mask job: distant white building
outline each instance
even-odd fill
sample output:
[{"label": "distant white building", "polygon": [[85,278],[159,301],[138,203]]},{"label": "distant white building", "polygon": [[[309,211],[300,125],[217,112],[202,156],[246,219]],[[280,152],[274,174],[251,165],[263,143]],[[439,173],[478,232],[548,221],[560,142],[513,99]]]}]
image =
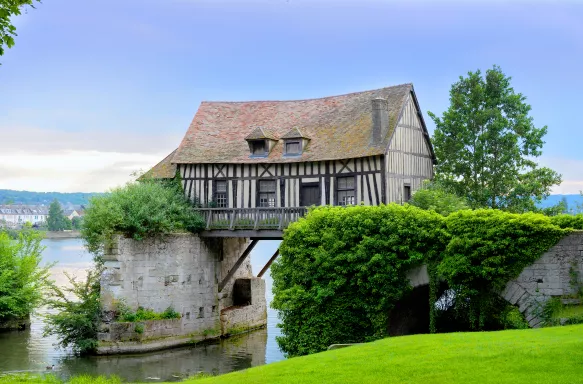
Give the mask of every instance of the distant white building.
[{"label": "distant white building", "polygon": [[23,205],[0,205],[0,221],[3,221],[10,225],[21,225],[26,223],[37,224],[44,224],[47,220],[49,210],[47,206]]}]

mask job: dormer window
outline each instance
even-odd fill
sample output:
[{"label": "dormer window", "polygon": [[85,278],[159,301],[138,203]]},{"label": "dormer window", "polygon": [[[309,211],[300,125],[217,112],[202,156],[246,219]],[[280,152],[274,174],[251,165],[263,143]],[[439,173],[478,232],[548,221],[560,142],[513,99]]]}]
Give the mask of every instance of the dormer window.
[{"label": "dormer window", "polygon": [[298,156],[302,155],[310,139],[301,133],[299,129],[294,128],[285,134],[282,138],[284,141],[284,156]]},{"label": "dormer window", "polygon": [[258,140],[256,141],[252,141],[250,144],[252,148],[252,155],[255,156],[265,156],[266,154],[266,150],[265,141],[263,140]]},{"label": "dormer window", "polygon": [[250,150],[250,157],[266,157],[277,142],[277,138],[273,134],[267,130],[261,127],[256,127],[245,139],[248,143]]},{"label": "dormer window", "polygon": [[286,140],[285,143],[285,154],[288,155],[300,155],[301,153],[301,141],[299,140]]}]

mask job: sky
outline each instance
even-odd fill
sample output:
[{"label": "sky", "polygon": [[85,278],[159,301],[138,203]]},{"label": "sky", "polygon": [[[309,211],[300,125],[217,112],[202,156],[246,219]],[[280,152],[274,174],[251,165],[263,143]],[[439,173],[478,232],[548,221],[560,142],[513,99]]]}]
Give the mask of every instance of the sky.
[{"label": "sky", "polygon": [[489,1],[485,2],[295,0],[230,1],[212,0],[45,0],[14,20],[18,35],[15,46],[0,57],[0,189],[71,192],[100,192],[132,180],[134,172],[148,169],[178,146],[202,100],[283,100],[322,97],[412,82],[431,133],[435,127],[426,111],[441,115],[448,106],[450,85],[469,71],[486,70],[497,64],[511,77],[514,89],[528,97],[536,127],[549,126],[539,163],[561,172],[564,181],[553,193],[577,193],[583,189],[583,119],[581,112],[583,81],[583,2]]}]

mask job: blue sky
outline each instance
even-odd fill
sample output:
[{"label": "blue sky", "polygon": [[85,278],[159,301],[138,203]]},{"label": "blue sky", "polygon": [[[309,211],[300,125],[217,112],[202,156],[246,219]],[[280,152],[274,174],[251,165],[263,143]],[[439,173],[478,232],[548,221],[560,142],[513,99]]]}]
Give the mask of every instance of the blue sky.
[{"label": "blue sky", "polygon": [[412,81],[431,131],[434,127],[426,112],[442,113],[448,106],[449,86],[469,70],[486,69],[497,63],[512,78],[514,88],[528,97],[536,126],[549,126],[541,163],[562,172],[565,182],[555,193],[576,193],[583,188],[583,127],[581,113],[583,81],[583,2],[471,2],[276,0],[253,1],[187,0],[47,0],[15,20],[18,30],[16,44],[0,60],[0,188],[46,191],[101,191],[129,180],[131,171],[148,168],[177,146],[202,100],[251,100],[312,98],[371,89]]}]

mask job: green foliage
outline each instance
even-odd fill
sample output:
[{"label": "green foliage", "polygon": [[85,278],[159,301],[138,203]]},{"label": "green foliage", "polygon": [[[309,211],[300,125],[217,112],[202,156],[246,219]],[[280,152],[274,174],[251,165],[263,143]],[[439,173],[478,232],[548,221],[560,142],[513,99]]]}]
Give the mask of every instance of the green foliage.
[{"label": "green foliage", "polygon": [[527,266],[533,263],[536,259],[568,233],[568,230],[562,229],[552,224],[551,219],[543,215],[531,213],[521,214],[513,214],[497,210],[481,210],[471,211],[467,210],[457,212],[447,217],[447,230],[451,236],[437,269],[440,276],[455,290],[458,302],[469,300],[469,312],[471,329],[482,329],[488,314],[493,310],[492,306],[494,295],[503,288],[508,281],[517,276]]},{"label": "green foliage", "polygon": [[466,199],[458,196],[454,193],[447,190],[442,184],[434,182],[426,182],[421,189],[417,190],[413,195],[409,203],[410,204],[426,210],[431,210],[443,215],[446,216],[453,212],[469,208],[469,206]]},{"label": "green foliage", "polygon": [[392,204],[386,206],[324,207],[311,210],[306,217],[290,225],[280,246],[280,256],[271,267],[275,296],[272,306],[280,311],[281,325],[284,336],[278,338],[278,342],[283,351],[291,356],[317,352],[334,343],[353,343],[384,337],[387,333],[387,313],[410,287],[404,272],[428,259],[436,258],[444,245],[440,239],[446,239],[443,217],[434,212],[426,211],[409,205],[403,206]]},{"label": "green foliage", "polygon": [[524,316],[517,307],[508,304],[501,313],[500,320],[503,329],[526,329],[530,328],[530,327]]},{"label": "green foliage", "polygon": [[41,255],[44,248],[41,244],[43,234],[25,229],[14,239],[5,232],[0,231],[0,321],[24,318],[31,314],[34,309],[42,303],[44,290],[49,283],[49,266],[41,266],[42,259]]},{"label": "green foliage", "polygon": [[583,230],[583,214],[572,215],[564,214],[551,217],[551,221],[553,224],[562,228],[569,228],[577,230]]},{"label": "green foliage", "polygon": [[47,225],[49,231],[59,231],[71,229],[71,222],[68,218],[64,216],[63,210],[59,202],[55,198],[49,207],[49,213],[47,219]]},{"label": "green foliage", "polygon": [[14,44],[14,37],[17,36],[15,28],[11,21],[12,17],[20,15],[23,8],[27,6],[34,8],[35,2],[40,2],[40,0],[0,0],[0,56],[4,55],[4,47],[11,48]]},{"label": "green foliage", "polygon": [[454,298],[455,312],[467,329],[518,328],[525,324],[501,302],[497,292],[571,230],[552,225],[552,219],[541,214],[514,214],[497,210],[463,210],[444,216],[409,205],[391,205],[374,207],[322,207],[311,210],[306,217],[293,224],[286,230],[278,259],[272,266],[275,296],[272,306],[280,311],[282,336],[277,339],[282,350],[290,356],[306,354],[323,350],[331,344],[361,342],[386,336],[389,311],[410,287],[405,272],[415,265],[426,263],[432,280],[430,287],[430,332],[440,331],[436,320],[437,281],[443,281]]},{"label": "green foliage", "polygon": [[76,230],[80,230],[82,228],[83,224],[83,217],[77,216],[71,220],[72,229]]},{"label": "green foliage", "polygon": [[143,334],[144,330],[144,325],[141,323],[137,323],[139,324],[136,324],[134,329],[135,333],[142,334]]},{"label": "green foliage", "polygon": [[100,321],[100,286],[101,266],[89,271],[87,277],[83,282],[65,273],[70,284],[66,287],[59,287],[54,284],[50,285],[50,298],[47,305],[55,312],[46,315],[45,321],[44,336],[55,335],[59,338],[59,347],[70,348],[76,353],[85,354],[94,352],[97,345],[97,334]]},{"label": "green foliage", "polygon": [[516,212],[536,211],[536,203],[549,196],[551,187],[561,182],[561,176],[550,169],[538,166],[534,159],[542,154],[543,138],[547,132],[547,127],[536,128],[529,114],[531,107],[526,102],[526,97],[514,91],[510,84],[511,78],[504,75],[499,67],[495,66],[483,76],[480,71],[469,72],[467,77],[460,77],[458,82],[452,85],[450,92],[450,106],[441,118],[429,112],[436,125],[433,142],[437,159],[436,172],[436,180],[451,188],[459,196],[467,197],[472,208],[490,207],[499,208]]},{"label": "green foliage", "polygon": [[146,309],[140,306],[136,311],[132,311],[125,303],[121,302],[117,306],[117,321],[124,322],[137,322],[151,320],[176,319],[180,318],[181,314],[175,311],[172,307],[168,307],[164,312],[160,313],[156,312],[151,309]]},{"label": "green foliage", "polygon": [[131,183],[119,188],[113,189],[109,195],[92,198],[89,207],[87,208],[81,233],[87,244],[89,251],[97,255],[102,254],[111,237],[115,233],[121,233],[136,240],[168,233],[183,231],[198,232],[204,229],[205,223],[201,216],[184,196],[182,189],[175,185],[170,186],[151,180],[139,183]]}]

